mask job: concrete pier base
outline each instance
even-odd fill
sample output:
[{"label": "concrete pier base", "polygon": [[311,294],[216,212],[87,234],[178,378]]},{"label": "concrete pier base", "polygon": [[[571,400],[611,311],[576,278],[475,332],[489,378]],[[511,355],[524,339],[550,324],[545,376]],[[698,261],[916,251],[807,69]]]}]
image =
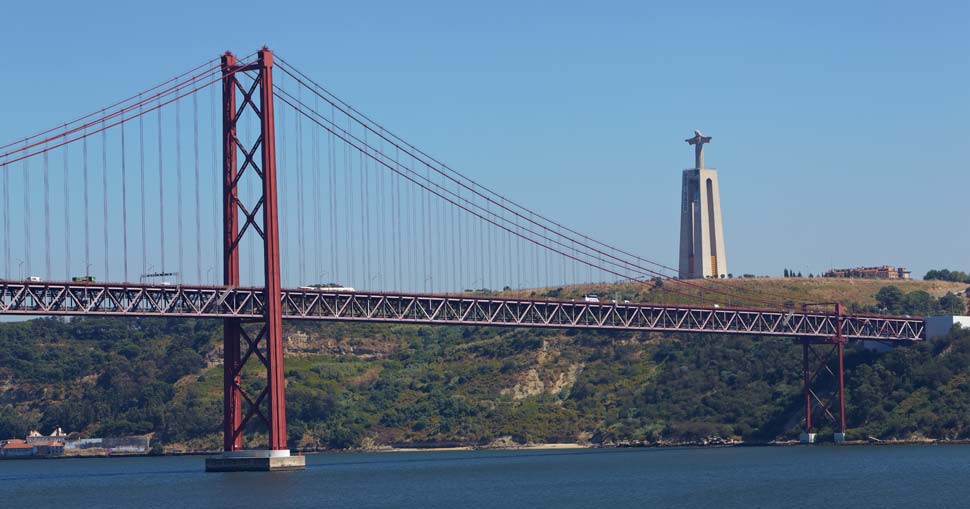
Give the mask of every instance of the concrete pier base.
[{"label": "concrete pier base", "polygon": [[816,434],[814,433],[801,433],[799,437],[800,442],[804,444],[815,444]]},{"label": "concrete pier base", "polygon": [[840,443],[844,442],[846,438],[845,433],[834,433],[834,440],[836,443]]},{"label": "concrete pier base", "polygon": [[271,471],[300,470],[305,469],[305,456],[291,456],[289,450],[245,450],[241,451],[224,452],[221,456],[205,458],[205,472]]}]

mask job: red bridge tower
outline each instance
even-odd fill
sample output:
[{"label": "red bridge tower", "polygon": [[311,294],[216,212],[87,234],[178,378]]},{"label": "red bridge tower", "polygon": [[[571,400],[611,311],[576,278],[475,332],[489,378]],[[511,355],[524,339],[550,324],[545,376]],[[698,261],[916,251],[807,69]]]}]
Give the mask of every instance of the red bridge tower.
[{"label": "red bridge tower", "polygon": [[[304,456],[289,456],[285,411],[279,238],[272,72],[274,54],[264,46],[253,63],[239,64],[235,56],[228,52],[222,57],[223,125],[223,148],[224,286],[235,288],[240,285],[240,247],[243,236],[255,237],[262,246],[264,285],[264,316],[253,319],[227,318],[224,323],[224,454],[220,457],[206,459],[206,471],[303,469],[305,464]],[[255,356],[266,370],[266,384],[257,395],[248,394],[242,384],[242,368]],[[268,448],[243,450],[243,430],[255,416],[268,428]],[[255,203],[246,204],[239,198],[238,184],[248,171],[255,173],[261,183],[259,195]],[[248,109],[259,119],[259,132],[251,146],[237,136],[237,124]],[[242,166],[237,163],[239,153],[243,158]],[[237,97],[242,100],[237,107]]]}]

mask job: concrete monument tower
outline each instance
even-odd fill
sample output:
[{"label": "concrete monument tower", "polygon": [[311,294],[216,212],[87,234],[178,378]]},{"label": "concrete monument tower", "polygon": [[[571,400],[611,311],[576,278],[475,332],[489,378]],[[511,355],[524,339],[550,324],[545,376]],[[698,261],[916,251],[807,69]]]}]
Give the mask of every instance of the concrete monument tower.
[{"label": "concrete monument tower", "polygon": [[724,276],[729,273],[725,254],[717,172],[713,169],[704,169],[703,145],[711,141],[711,137],[702,135],[700,131],[694,130],[695,136],[684,141],[695,148],[695,168],[683,170],[679,270],[679,278],[686,279]]}]

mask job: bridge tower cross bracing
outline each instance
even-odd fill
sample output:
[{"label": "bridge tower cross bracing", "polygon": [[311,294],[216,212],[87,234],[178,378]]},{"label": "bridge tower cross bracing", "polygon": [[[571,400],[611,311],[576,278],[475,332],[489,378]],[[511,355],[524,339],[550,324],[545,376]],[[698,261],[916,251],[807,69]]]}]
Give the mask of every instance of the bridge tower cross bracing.
[{"label": "bridge tower cross bracing", "polygon": [[817,339],[809,337],[801,338],[803,353],[803,386],[805,402],[805,410],[804,431],[800,437],[802,443],[815,443],[813,415],[813,410],[818,409],[821,415],[829,420],[835,430],[834,437],[835,442],[844,442],[846,435],[844,366],[844,351],[847,340],[843,333],[844,325],[842,304],[835,303],[835,327],[834,335],[828,338]]},{"label": "bridge tower cross bracing", "polygon": [[[224,456],[207,462],[207,470],[268,470],[302,468],[303,457],[290,458],[287,443],[284,385],[279,231],[272,73],[273,53],[265,47],[257,53],[257,60],[249,64],[239,64],[235,56],[228,52],[222,58],[223,126],[223,154],[224,286],[232,288],[240,287],[240,259],[243,236],[254,236],[262,246],[264,286],[264,307],[262,316],[250,319],[227,318],[224,322]],[[261,454],[243,450],[242,438],[245,427],[254,416],[264,422],[268,430],[268,450]],[[254,356],[266,370],[266,385],[256,397],[246,393],[242,383],[242,369]],[[255,203],[243,204],[238,193],[239,182],[247,171],[254,172],[261,182]],[[237,135],[237,125],[248,107],[259,119],[259,132],[254,140],[241,140]],[[248,88],[244,86],[239,77],[256,74]],[[239,165],[238,154],[242,154],[244,161]],[[237,92],[243,101],[237,105]]]}]

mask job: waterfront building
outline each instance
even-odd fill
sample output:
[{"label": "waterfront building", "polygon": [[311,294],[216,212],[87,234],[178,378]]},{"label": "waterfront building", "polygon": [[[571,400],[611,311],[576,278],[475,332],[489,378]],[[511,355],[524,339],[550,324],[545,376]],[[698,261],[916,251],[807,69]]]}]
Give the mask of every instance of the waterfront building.
[{"label": "waterfront building", "polygon": [[35,446],[24,440],[16,439],[10,439],[5,441],[4,445],[0,446],[0,456],[7,458],[24,457],[29,457],[35,455]]},{"label": "waterfront building", "polygon": [[35,444],[36,443],[45,443],[55,441],[63,443],[67,440],[67,436],[59,426],[49,435],[42,435],[39,431],[35,430],[29,432],[26,438],[27,443]]},{"label": "waterfront building", "polygon": [[43,442],[36,442],[32,444],[34,448],[34,455],[37,456],[49,457],[54,456],[63,456],[66,443],[54,440],[51,440]]}]

